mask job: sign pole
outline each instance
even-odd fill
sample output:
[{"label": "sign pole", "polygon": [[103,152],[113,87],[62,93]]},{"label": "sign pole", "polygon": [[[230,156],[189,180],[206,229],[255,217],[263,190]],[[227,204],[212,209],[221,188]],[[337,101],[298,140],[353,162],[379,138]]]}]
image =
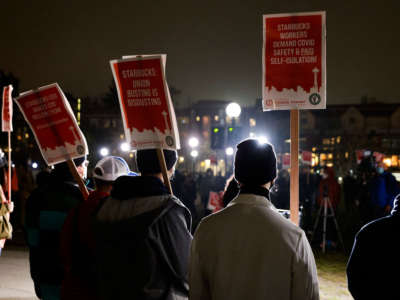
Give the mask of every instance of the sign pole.
[{"label": "sign pole", "polygon": [[299,162],[298,158],[299,154],[299,109],[292,109],[290,112],[290,142],[291,140],[290,149],[291,154],[290,163],[291,168],[290,181],[290,217],[291,221],[297,225],[299,225]]},{"label": "sign pole", "polygon": [[161,148],[157,148],[156,150],[163,177],[164,183],[167,187],[170,194],[173,195],[172,187],[170,181],[168,177],[166,164],[164,154]]},{"label": "sign pole", "polygon": [[11,133],[12,132],[8,131],[8,168],[8,201],[10,204],[11,200],[11,191],[12,183],[11,185],[12,180],[11,173],[12,168],[11,155]]},{"label": "sign pole", "polygon": [[68,159],[67,162],[68,165],[71,173],[78,184],[82,194],[85,200],[88,198],[89,193],[83,181],[76,168],[76,166],[74,162],[70,159]]}]

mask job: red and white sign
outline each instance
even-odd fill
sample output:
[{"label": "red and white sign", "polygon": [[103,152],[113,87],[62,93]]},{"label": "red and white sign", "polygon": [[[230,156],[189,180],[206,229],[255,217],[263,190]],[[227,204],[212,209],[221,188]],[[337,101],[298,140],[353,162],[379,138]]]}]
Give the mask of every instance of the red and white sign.
[{"label": "red and white sign", "polygon": [[308,151],[302,151],[301,157],[302,159],[303,164],[312,166],[312,152]]},{"label": "red and white sign", "polygon": [[2,116],[2,131],[5,132],[11,132],[13,131],[12,122],[13,111],[12,100],[12,93],[13,89],[12,85],[7,85],[9,86],[4,86],[3,91],[3,95]]},{"label": "red and white sign", "polygon": [[290,154],[286,153],[282,155],[282,169],[289,169],[290,167]]},{"label": "red and white sign", "polygon": [[125,132],[128,141],[134,149],[158,148],[171,149],[180,149],[180,143],[175,114],[167,84],[165,78],[165,63],[166,59],[165,55],[147,55],[143,56],[130,56],[120,60],[114,60],[110,61],[111,67],[118,92]]},{"label": "red and white sign", "polygon": [[209,195],[209,199],[207,207],[207,209],[211,210],[214,213],[222,209],[223,207],[223,196],[224,192],[223,191],[219,192],[212,192],[210,191]]},{"label": "red and white sign", "polygon": [[44,159],[48,165],[51,165],[86,155],[88,152],[87,144],[84,136],[78,126],[72,110],[65,96],[57,83],[38,88],[40,89],[24,92],[15,100],[34,134]]},{"label": "red and white sign", "polygon": [[325,12],[310,12],[308,13],[279,14],[263,15],[263,31],[264,35],[263,52],[263,110],[313,109],[326,109],[326,29]]}]

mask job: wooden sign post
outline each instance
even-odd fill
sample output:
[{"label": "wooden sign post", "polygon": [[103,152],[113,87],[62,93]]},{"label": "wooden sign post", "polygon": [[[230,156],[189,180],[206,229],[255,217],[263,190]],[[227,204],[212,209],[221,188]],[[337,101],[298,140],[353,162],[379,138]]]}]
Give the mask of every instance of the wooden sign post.
[{"label": "wooden sign post", "polygon": [[84,183],[82,178],[79,174],[76,167],[75,162],[74,164],[73,160],[69,159],[68,161],[67,159],[67,163],[71,173],[75,180],[78,184],[81,192],[85,200],[88,198],[89,194],[85,184]]},{"label": "wooden sign post", "polygon": [[158,148],[156,149],[159,162],[163,177],[164,184],[166,185],[170,194],[173,195],[172,187],[169,179],[167,171],[168,171],[166,165],[164,153],[162,149],[160,148]]},{"label": "wooden sign post", "polygon": [[290,220],[299,226],[299,163],[298,159],[299,155],[299,110],[294,109],[290,111],[290,155],[291,153],[290,162],[290,167],[291,171],[290,176]]}]

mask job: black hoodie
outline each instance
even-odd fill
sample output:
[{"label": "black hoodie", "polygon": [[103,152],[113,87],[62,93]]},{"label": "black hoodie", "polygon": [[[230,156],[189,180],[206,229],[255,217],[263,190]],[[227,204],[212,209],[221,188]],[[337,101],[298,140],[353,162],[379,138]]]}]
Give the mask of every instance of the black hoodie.
[{"label": "black hoodie", "polygon": [[190,212],[176,197],[169,195],[164,185],[157,177],[143,176],[136,177],[124,176],[116,179],[110,198],[106,200],[98,212],[96,217],[95,230],[97,242],[99,286],[104,299],[172,299],[173,294],[187,299],[188,293],[187,272],[189,251],[192,238],[190,231],[191,221]]}]

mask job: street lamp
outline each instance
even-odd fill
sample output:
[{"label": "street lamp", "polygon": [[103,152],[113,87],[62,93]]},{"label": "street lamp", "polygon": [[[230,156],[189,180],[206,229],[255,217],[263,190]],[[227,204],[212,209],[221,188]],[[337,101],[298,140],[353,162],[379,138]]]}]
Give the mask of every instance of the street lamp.
[{"label": "street lamp", "polygon": [[101,148],[99,152],[100,152],[100,155],[104,157],[108,155],[109,153],[109,149],[105,147]]},{"label": "street lamp", "polygon": [[192,150],[190,154],[193,158],[196,158],[198,155],[198,151],[196,150]]},{"label": "street lamp", "polygon": [[191,137],[188,142],[189,146],[192,148],[194,148],[198,146],[199,144],[199,140],[195,137]]},{"label": "street lamp", "polygon": [[38,163],[34,162],[32,164],[32,168],[35,169],[39,168],[38,167]]},{"label": "street lamp", "polygon": [[124,142],[125,143],[121,143],[120,147],[121,151],[126,152],[128,152],[130,149],[130,145],[128,143]]},{"label": "street lamp", "polygon": [[234,151],[235,150],[231,147],[227,147],[229,148],[226,148],[225,152],[227,156],[229,156],[233,155]]},{"label": "street lamp", "polygon": [[239,104],[235,102],[232,102],[228,104],[226,108],[226,113],[229,117],[234,118],[236,118],[240,116],[241,112],[241,108]]}]

